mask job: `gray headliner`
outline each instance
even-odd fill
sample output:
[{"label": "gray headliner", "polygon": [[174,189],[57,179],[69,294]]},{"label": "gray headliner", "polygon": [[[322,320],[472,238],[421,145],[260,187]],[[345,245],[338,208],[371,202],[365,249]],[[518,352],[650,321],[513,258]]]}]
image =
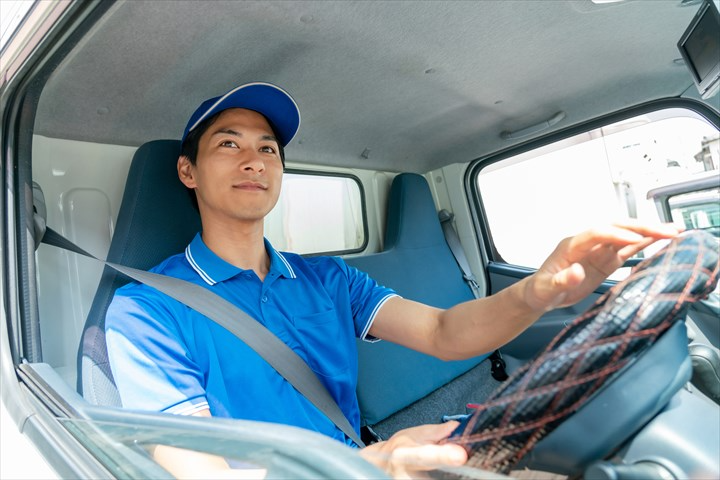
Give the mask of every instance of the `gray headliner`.
[{"label": "gray headliner", "polygon": [[[247,81],[273,81],[290,91],[299,103],[303,118],[300,133],[287,150],[289,160],[394,171],[424,172],[454,162],[466,162],[513,144],[500,138],[501,131],[521,129],[564,110],[568,116],[554,128],[561,128],[635,104],[681,94],[693,85],[687,69],[672,62],[680,56],[675,44],[698,8],[680,6],[680,0],[631,0],[620,4],[594,5],[588,0],[444,2],[363,2],[295,1],[283,2],[134,1],[118,3],[56,70],[41,95],[34,132],[47,136],[113,144],[138,145],[151,139],[179,137],[188,116],[200,101]],[[360,157],[365,148],[370,151],[368,159]]]}]

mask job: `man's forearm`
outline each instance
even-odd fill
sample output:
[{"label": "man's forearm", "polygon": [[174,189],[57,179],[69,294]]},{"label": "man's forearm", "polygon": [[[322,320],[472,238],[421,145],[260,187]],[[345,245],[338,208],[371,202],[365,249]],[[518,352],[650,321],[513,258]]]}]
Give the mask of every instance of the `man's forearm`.
[{"label": "man's forearm", "polygon": [[523,298],[523,290],[529,280],[525,279],[494,295],[462,303],[447,310],[435,308],[409,300],[396,297],[388,301],[380,311],[370,331],[372,335],[445,360],[455,360],[468,358],[492,351],[514,338],[537,319],[543,311],[529,308]]},{"label": "man's forearm", "polygon": [[524,290],[530,278],[529,277],[491,296],[463,303],[441,312],[436,335],[436,356],[448,360],[464,359],[492,351],[511,341],[539,318],[545,311],[530,308],[524,299]]}]

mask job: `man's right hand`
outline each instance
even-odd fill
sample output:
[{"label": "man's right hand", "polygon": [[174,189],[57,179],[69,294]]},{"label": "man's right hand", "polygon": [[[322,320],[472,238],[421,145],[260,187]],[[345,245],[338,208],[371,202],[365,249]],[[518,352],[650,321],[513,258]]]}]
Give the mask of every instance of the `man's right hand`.
[{"label": "man's right hand", "polygon": [[384,470],[397,479],[405,479],[418,478],[423,471],[427,471],[444,466],[462,466],[467,460],[467,454],[464,448],[454,444],[440,444],[443,440],[447,439],[458,426],[458,422],[448,422],[443,424],[418,426],[399,431],[386,441],[375,443],[363,449],[360,453],[365,459]]}]

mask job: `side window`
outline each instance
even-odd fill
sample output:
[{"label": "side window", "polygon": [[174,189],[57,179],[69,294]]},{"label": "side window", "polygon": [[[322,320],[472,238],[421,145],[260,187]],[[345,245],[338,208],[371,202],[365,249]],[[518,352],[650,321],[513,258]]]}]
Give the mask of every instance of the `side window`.
[{"label": "side window", "polygon": [[275,208],[265,219],[265,234],[277,250],[289,251],[302,254],[338,253],[348,253],[363,250],[367,240],[366,226],[363,197],[359,181],[353,177],[312,173],[284,173],[281,195]]},{"label": "side window", "polygon": [[[630,219],[656,223],[663,220],[648,193],[652,190],[702,176],[717,176],[720,162],[720,136],[717,129],[696,113],[685,109],[673,108],[645,114],[601,127],[525,153],[480,165],[476,178],[476,189],[484,212],[497,260],[520,266],[537,268],[560,240],[588,228]],[[687,226],[714,225],[715,210],[675,199],[672,220]],[[704,193],[698,203],[717,202]],[[619,272],[612,278],[622,278],[625,274]]]}]

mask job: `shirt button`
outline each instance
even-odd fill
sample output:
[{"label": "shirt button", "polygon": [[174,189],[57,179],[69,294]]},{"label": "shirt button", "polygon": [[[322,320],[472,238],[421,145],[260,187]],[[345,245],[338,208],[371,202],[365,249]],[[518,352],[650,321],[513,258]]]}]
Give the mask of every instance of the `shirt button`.
[{"label": "shirt button", "polygon": [[268,301],[268,297],[267,296],[263,296],[261,300],[262,300],[263,303],[266,303]]}]

